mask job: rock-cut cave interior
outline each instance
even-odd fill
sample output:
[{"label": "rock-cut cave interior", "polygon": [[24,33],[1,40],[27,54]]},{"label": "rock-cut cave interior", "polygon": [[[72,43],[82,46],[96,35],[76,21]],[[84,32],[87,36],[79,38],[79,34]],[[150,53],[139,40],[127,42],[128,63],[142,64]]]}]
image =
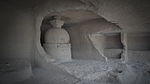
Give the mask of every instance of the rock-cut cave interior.
[{"label": "rock-cut cave interior", "polygon": [[150,84],[150,9],[150,0],[0,0],[0,18],[1,16],[0,25],[0,39],[1,37],[0,46],[0,84]]}]

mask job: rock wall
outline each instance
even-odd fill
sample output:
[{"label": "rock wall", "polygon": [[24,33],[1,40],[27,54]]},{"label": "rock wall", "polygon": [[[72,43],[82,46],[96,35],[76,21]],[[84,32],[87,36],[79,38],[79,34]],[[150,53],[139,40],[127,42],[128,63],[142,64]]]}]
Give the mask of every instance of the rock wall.
[{"label": "rock wall", "polygon": [[[95,59],[99,60],[104,61],[104,59],[101,55],[97,48],[94,46],[92,41],[89,37],[89,35],[97,33],[110,33],[116,29],[116,28],[121,30],[120,33],[124,33],[127,35],[123,36],[117,37],[117,40],[121,40],[121,43],[109,42],[107,48],[112,48],[114,44],[109,47],[109,43],[114,43],[118,45],[117,48],[122,48],[123,51],[117,50],[109,50],[104,52],[106,55],[115,57],[113,52],[116,52],[118,58],[120,58],[120,53],[123,53],[126,62],[132,63],[135,62],[149,62],[149,48],[150,50],[149,41],[150,26],[149,22],[150,18],[149,16],[150,14],[149,10],[150,6],[148,0],[114,0],[56,0],[38,0],[37,2],[28,0],[23,2],[16,0],[12,3],[8,0],[9,1],[3,1],[0,3],[1,7],[1,11],[0,16],[1,17],[0,34],[1,41],[0,42],[0,68],[0,80],[5,83],[9,83],[24,80],[28,78],[32,75],[31,64],[36,65],[41,65],[46,63],[50,61],[55,61],[47,55],[42,47],[40,40],[41,32],[41,25],[43,20],[46,16],[55,14],[55,12],[60,13],[64,11],[76,10],[80,10],[91,11],[95,14],[99,16],[98,20],[97,18],[83,22],[75,23],[69,23],[63,27],[69,32],[71,38],[72,52],[72,58],[83,59]],[[10,73],[10,75],[5,75],[5,72]],[[108,41],[114,40],[110,37]],[[69,12],[65,14],[71,15]],[[94,42],[98,44],[98,41]],[[120,47],[120,44],[124,45]],[[79,14],[74,14],[75,16]]]},{"label": "rock wall", "polygon": [[17,9],[13,6],[7,3],[3,2],[1,4],[1,11],[0,18],[1,16],[0,27],[0,39],[1,37],[0,46],[0,83],[3,84],[11,83],[24,80],[28,78],[32,75],[31,64],[31,59],[30,59],[33,52],[33,39],[34,31],[33,33],[34,26],[32,25],[34,25],[32,13],[29,11],[23,10],[19,10]]}]

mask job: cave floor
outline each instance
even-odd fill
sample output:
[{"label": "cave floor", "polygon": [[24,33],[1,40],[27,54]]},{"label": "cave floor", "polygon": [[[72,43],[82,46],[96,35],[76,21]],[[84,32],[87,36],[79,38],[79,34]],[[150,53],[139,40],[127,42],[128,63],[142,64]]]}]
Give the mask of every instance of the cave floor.
[{"label": "cave floor", "polygon": [[119,60],[109,60],[109,62],[104,62],[93,60],[75,60],[68,62],[58,63],[52,64],[50,63],[41,68],[37,68],[33,69],[33,73],[34,75],[30,79],[20,82],[14,84],[150,84],[150,67],[149,65],[140,63],[141,64],[135,63],[137,64],[127,64],[123,63]]}]

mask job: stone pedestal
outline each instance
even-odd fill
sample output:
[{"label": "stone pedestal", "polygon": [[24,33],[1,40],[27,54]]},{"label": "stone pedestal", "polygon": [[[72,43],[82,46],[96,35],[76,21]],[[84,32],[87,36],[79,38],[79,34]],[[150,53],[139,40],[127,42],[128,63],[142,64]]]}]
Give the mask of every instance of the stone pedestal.
[{"label": "stone pedestal", "polygon": [[71,60],[71,45],[69,43],[65,44],[51,44],[45,43],[44,46],[45,50],[47,53],[48,54],[58,61],[60,62],[69,61]]}]

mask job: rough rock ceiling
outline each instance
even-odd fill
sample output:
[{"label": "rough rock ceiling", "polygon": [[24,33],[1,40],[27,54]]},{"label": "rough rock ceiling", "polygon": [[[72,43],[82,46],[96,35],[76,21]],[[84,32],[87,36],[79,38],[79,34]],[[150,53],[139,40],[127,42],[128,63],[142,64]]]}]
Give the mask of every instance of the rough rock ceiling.
[{"label": "rough rock ceiling", "polygon": [[[59,6],[61,4],[68,5],[66,6],[74,5],[74,2],[78,2],[84,5],[86,6],[84,7],[89,7],[93,8],[103,17],[109,21],[113,23],[115,23],[121,27],[121,28],[129,30],[133,29],[137,31],[139,30],[142,31],[150,31],[150,14],[149,10],[150,6],[150,1],[148,0],[115,0],[3,0],[3,2],[7,3],[17,8],[23,9],[27,9],[28,8],[33,9],[34,7],[41,6],[41,4],[44,4],[45,7],[45,3],[51,3],[47,6],[52,6],[57,5]],[[65,2],[69,2],[70,4],[67,3]],[[73,14],[76,15],[78,14]],[[67,12],[66,14],[68,14]],[[78,19],[79,21],[79,18]]]},{"label": "rough rock ceiling", "polygon": [[95,19],[102,18],[101,16],[100,18],[100,16],[96,14],[91,11],[79,10],[66,10],[68,11],[63,11],[59,13],[53,13],[55,14],[52,13],[45,17],[45,23],[50,23],[48,21],[51,16],[56,15],[62,16],[62,18],[65,22],[67,24],[74,24],[83,22]]}]

